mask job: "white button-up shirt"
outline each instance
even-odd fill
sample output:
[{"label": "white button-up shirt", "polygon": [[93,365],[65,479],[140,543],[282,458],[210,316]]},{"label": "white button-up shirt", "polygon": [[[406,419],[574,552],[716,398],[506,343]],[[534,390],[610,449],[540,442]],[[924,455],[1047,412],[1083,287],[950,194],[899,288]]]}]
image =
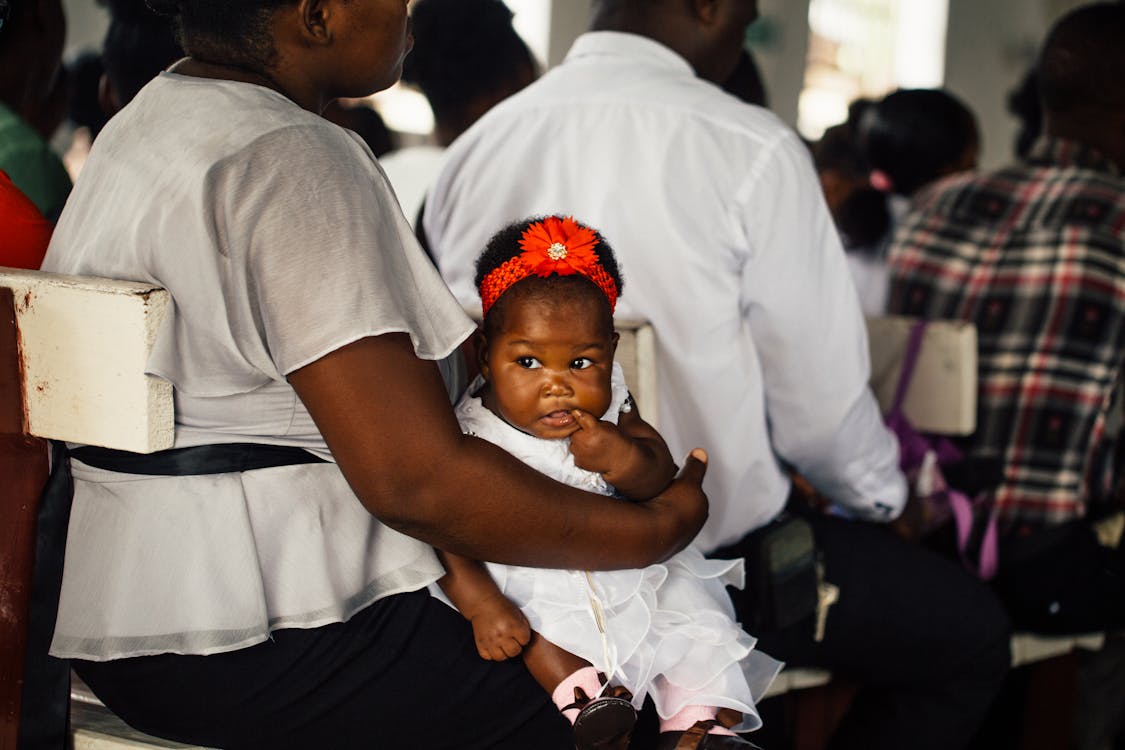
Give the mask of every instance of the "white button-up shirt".
[{"label": "white button-up shirt", "polygon": [[905,483],[897,468],[897,443],[885,428],[868,385],[869,365],[865,326],[847,265],[804,144],[769,111],[744,104],[695,76],[689,64],[672,50],[639,35],[596,31],[579,37],[563,64],[494,109],[453,144],[427,205],[425,227],[442,274],[462,304],[477,304],[473,264],[493,232],[508,224],[535,214],[568,214],[600,230],[614,249],[625,279],[618,316],[651,320],[657,337],[659,427],[677,457],[700,445],[711,454],[705,485],[712,506],[699,542],[706,550],[731,542],[779,514],[791,485],[783,465],[791,465],[827,495],[859,517],[885,521],[898,513],[905,499]]}]

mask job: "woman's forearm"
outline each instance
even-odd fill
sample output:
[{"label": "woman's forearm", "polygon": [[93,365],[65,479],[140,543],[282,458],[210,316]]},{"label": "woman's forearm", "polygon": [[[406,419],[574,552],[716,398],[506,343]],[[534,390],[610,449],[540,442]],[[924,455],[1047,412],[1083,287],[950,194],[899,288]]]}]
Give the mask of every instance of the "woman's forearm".
[{"label": "woman's forearm", "polygon": [[568,487],[543,476],[491,443],[461,434],[434,363],[418,360],[406,335],[392,334],[364,339],[344,347],[291,374],[289,379],[319,427],[343,472],[362,503],[387,525],[448,551],[478,559],[529,566],[595,569],[639,567],[671,556],[689,542],[706,518],[706,502],[699,487],[703,468],[690,461],[686,477],[675,481],[664,494],[645,504],[624,503]]}]

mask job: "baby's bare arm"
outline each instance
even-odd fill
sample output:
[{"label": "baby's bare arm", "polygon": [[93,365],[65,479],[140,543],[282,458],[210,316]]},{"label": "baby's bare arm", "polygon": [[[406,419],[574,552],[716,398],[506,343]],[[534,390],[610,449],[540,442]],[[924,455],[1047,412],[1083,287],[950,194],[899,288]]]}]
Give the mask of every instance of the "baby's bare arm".
[{"label": "baby's bare arm", "polygon": [[595,419],[592,415],[575,409],[574,415],[581,428],[571,436],[571,451],[578,467],[599,473],[622,494],[633,500],[644,500],[654,497],[668,485],[676,471],[675,463],[663,439],[653,427],[643,420],[635,409],[620,414],[617,425]]},{"label": "baby's bare arm", "polygon": [[447,572],[438,582],[445,594],[471,624],[479,654],[486,660],[500,661],[519,655],[531,638],[530,626],[525,616],[499,589],[482,562],[439,550],[438,555]]}]

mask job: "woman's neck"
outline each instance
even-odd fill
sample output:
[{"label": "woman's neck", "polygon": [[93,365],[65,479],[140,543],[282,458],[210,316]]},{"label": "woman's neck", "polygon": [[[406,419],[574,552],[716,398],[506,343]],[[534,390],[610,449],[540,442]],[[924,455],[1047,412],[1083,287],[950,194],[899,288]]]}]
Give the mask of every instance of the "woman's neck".
[{"label": "woman's neck", "polygon": [[305,109],[320,114],[327,102],[321,102],[319,98],[303,95],[293,87],[285,85],[270,71],[261,71],[235,64],[211,62],[188,56],[182,59],[171,66],[168,71],[176,74],[195,77],[242,82],[256,84],[276,91]]}]

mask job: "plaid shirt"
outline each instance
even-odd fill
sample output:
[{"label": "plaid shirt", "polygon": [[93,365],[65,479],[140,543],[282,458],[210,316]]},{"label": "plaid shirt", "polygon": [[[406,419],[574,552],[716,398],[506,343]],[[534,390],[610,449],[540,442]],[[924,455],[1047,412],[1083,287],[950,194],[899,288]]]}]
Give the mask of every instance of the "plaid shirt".
[{"label": "plaid shirt", "polygon": [[995,505],[1005,526],[1055,524],[1086,514],[1088,500],[1103,493],[1102,459],[1109,447],[1103,433],[1116,382],[1121,373],[1125,340],[1125,182],[1121,170],[1095,151],[1076,142],[1044,137],[1035,145],[1026,163],[989,173],[954,177],[923,193],[899,226],[890,253],[891,281],[888,312],[926,318],[971,321],[977,326],[979,343],[979,383],[976,432],[962,443],[969,455],[1002,461],[1005,476],[995,492]]}]

